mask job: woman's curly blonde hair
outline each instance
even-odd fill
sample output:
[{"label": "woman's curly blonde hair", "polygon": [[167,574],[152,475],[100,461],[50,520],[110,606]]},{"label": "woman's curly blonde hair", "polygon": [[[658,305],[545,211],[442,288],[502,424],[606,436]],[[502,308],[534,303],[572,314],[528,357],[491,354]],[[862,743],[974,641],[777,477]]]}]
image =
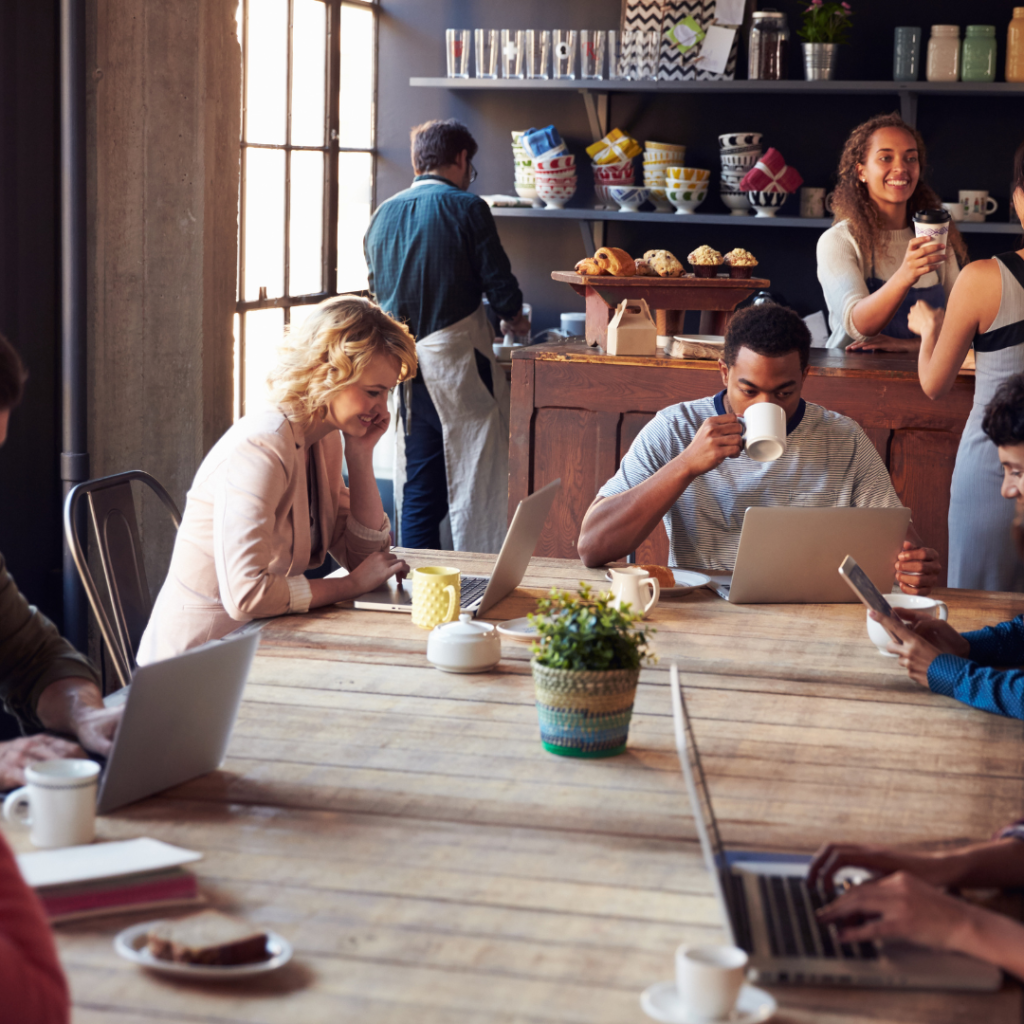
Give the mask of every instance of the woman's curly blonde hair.
[{"label": "woman's curly blonde hair", "polygon": [[[941,199],[925,181],[927,166],[924,140],[917,130],[904,122],[898,112],[889,114],[877,115],[854,129],[847,140],[842,153],[837,174],[838,181],[832,199],[835,224],[847,219],[853,237],[866,259],[873,260],[884,231],[888,230],[868,192],[867,185],[860,181],[857,166],[867,161],[871,136],[880,129],[898,128],[914,138],[918,153],[920,173],[917,186],[907,202],[908,226],[914,213],[923,209],[936,209],[941,207]],[[966,245],[954,222],[950,222],[948,240],[956,255],[959,264],[962,268],[969,260]]]},{"label": "woman's curly blonde hair", "polygon": [[277,364],[267,378],[270,401],[290,418],[305,429],[338,391],[358,381],[374,357],[383,354],[391,358],[399,368],[398,382],[415,376],[417,368],[415,340],[406,327],[388,315],[370,300],[359,296],[345,295],[325,300],[287,337],[279,352]]}]

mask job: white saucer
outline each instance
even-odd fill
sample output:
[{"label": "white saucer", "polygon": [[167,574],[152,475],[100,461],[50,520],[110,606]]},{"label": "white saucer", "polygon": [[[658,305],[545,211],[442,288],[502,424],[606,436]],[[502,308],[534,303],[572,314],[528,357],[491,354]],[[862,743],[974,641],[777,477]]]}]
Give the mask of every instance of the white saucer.
[{"label": "white saucer", "polygon": [[[706,586],[711,581],[709,576],[695,571],[672,568],[671,571],[676,581],[676,585],[672,587],[661,587],[660,594],[679,596],[688,594],[698,588]],[[605,574],[605,579],[611,581],[610,572]]]},{"label": "white saucer", "polygon": [[272,931],[267,931],[267,950],[271,955],[269,959],[253,963],[234,965],[204,965],[169,961],[152,956],[146,945],[147,934],[160,921],[151,921],[129,927],[118,934],[114,940],[114,949],[123,958],[144,967],[164,974],[180,976],[199,981],[225,981],[269,972],[280,968],[292,958],[293,950],[289,942]]},{"label": "white saucer", "polygon": [[521,617],[496,624],[496,631],[505,639],[521,643],[534,643],[540,638],[536,629],[526,617]]},{"label": "white saucer", "polygon": [[[705,1019],[700,1019],[686,1015],[681,1007],[675,981],[664,981],[652,985],[643,992],[640,998],[641,1009],[651,1018],[664,1024],[711,1024]],[[759,1024],[770,1019],[777,1011],[777,1003],[768,992],[745,983],[741,989],[736,1006],[731,1014],[721,1020],[726,1024]]]}]

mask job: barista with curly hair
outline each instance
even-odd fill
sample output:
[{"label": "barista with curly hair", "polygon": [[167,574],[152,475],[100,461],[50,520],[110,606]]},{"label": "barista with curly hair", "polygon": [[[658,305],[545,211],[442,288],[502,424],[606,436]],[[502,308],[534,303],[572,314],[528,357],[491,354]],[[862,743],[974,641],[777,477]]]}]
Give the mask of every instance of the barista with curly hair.
[{"label": "barista with curly hair", "polygon": [[941,207],[939,197],[925,182],[926,155],[922,136],[895,114],[876,116],[853,130],[843,148],[833,200],[834,224],[820,237],[817,248],[818,277],[828,305],[831,334],[827,347],[857,351],[916,352],[921,341],[908,326],[908,311],[920,299],[937,308],[943,308],[961,267],[968,261],[966,247],[955,225],[951,223],[946,248],[915,236],[912,219],[914,212]]}]

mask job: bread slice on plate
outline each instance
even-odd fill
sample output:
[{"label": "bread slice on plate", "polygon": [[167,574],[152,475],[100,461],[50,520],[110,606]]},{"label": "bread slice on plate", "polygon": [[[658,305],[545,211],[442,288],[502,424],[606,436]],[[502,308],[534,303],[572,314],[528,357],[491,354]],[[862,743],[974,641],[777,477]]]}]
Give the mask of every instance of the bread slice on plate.
[{"label": "bread slice on plate", "polygon": [[159,922],[147,935],[147,948],[155,958],[176,962],[224,966],[254,963],[268,959],[266,931],[214,910],[207,910],[178,919]]}]

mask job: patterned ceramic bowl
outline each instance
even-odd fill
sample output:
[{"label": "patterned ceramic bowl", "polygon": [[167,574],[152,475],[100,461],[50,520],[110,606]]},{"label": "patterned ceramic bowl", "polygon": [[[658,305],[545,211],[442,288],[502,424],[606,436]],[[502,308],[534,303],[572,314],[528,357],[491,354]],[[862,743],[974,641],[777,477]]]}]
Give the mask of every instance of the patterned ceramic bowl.
[{"label": "patterned ceramic bowl", "polygon": [[544,200],[547,209],[562,209],[567,202],[572,199],[576,191],[576,179],[572,178],[572,185],[556,184],[538,180],[536,187],[538,198]]},{"label": "patterned ceramic bowl", "polygon": [[608,190],[611,197],[619,206],[622,212],[637,212],[640,206],[649,199],[649,189],[632,186],[626,186],[612,185]]},{"label": "patterned ceramic bowl", "polygon": [[692,214],[706,198],[707,190],[706,186],[702,185],[695,188],[670,188],[666,190],[666,196],[668,200],[675,208],[677,214]]},{"label": "patterned ceramic bowl", "polygon": [[725,205],[730,208],[732,215],[737,216],[747,216],[751,211],[751,205],[748,199],[748,193],[736,190],[727,190],[721,187],[720,192],[720,198]]},{"label": "patterned ceramic bowl", "polygon": [[533,200],[538,200],[538,193],[535,185],[527,185],[516,181],[514,188],[517,195],[522,198]]},{"label": "patterned ceramic bowl", "polygon": [[722,168],[728,170],[749,169],[755,165],[762,155],[761,149],[755,149],[749,152],[739,153],[721,153],[721,160]]},{"label": "patterned ceramic bowl", "polygon": [[673,181],[688,184],[706,183],[710,181],[711,170],[689,167],[670,166],[666,170],[666,182],[670,185]]},{"label": "patterned ceramic bowl", "polygon": [[723,151],[737,150],[760,146],[764,134],[752,132],[735,132],[722,134],[718,136],[720,146]]},{"label": "patterned ceramic bowl", "polygon": [[594,176],[595,182],[605,185],[633,185],[635,178],[635,174],[632,162],[628,164],[618,165],[594,165]]},{"label": "patterned ceramic bowl", "polygon": [[564,154],[547,159],[541,158],[534,159],[534,166],[536,171],[541,172],[552,172],[575,173],[575,156],[571,154]]},{"label": "patterned ceramic bowl", "polygon": [[754,208],[756,217],[773,217],[789,197],[789,193],[776,191],[749,191],[747,195],[750,205]]}]

